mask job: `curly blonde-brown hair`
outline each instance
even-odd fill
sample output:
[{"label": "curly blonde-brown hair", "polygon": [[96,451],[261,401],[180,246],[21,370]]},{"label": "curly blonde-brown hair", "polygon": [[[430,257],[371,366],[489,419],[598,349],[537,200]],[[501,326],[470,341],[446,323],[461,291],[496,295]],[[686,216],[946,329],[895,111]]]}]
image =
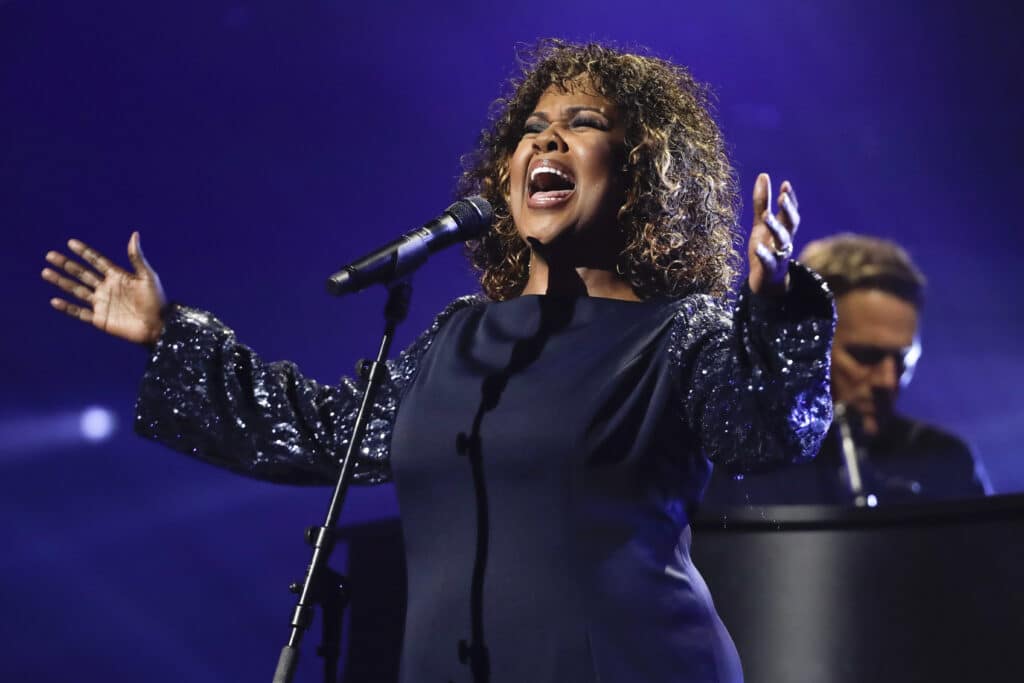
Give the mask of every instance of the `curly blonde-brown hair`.
[{"label": "curly blonde-brown hair", "polygon": [[494,101],[492,127],[481,134],[476,151],[464,159],[465,169],[458,184],[459,194],[480,194],[494,206],[494,226],[481,238],[466,245],[470,262],[479,271],[483,292],[494,301],[518,296],[528,279],[529,249],[517,233],[508,205],[510,157],[520,140],[525,123],[543,92],[551,86],[568,92],[581,76],[623,112],[625,122],[627,193],[617,215],[626,242],[617,267],[641,299],[662,296],[680,298],[697,292],[720,296],[727,292],[739,266],[735,228],[738,202],[734,172],[728,160],[720,131],[712,117],[709,91],[684,68],[662,59],[623,52],[595,42],[581,45],[546,38],[521,55],[522,74],[510,82],[509,95]]}]

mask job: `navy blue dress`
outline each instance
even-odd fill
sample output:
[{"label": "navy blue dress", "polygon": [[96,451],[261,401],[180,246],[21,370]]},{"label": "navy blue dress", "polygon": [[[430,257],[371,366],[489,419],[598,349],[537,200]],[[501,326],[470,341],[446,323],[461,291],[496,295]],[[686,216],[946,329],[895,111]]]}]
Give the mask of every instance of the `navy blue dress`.
[{"label": "navy blue dress", "polygon": [[[632,302],[582,297],[526,296],[500,303],[469,297],[453,303],[392,366],[392,381],[381,395],[356,474],[365,483],[395,478],[406,546],[409,596],[401,668],[402,682],[547,683],[579,682],[732,683],[742,680],[739,659],[690,556],[689,514],[698,501],[714,461],[749,467],[813,456],[831,418],[827,356],[833,324],[832,300],[813,273],[794,265],[791,292],[776,301],[741,294],[733,314],[710,297]],[[138,431],[222,466],[276,481],[331,482],[360,393],[353,382],[330,388],[305,379],[289,363],[264,363],[210,315],[180,307],[173,312],[147,369],[138,407]]]}]

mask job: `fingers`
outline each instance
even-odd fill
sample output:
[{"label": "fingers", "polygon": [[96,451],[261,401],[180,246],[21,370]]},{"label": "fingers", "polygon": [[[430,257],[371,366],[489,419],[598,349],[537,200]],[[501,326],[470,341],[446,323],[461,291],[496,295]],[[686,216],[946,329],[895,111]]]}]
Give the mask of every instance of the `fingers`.
[{"label": "fingers", "polygon": [[50,303],[53,308],[81,321],[88,323],[92,323],[92,312],[90,309],[72,304],[62,299],[56,298],[51,298]]},{"label": "fingers", "polygon": [[762,243],[758,243],[755,247],[756,254],[764,269],[769,275],[769,280],[776,280],[776,275],[780,268],[779,261],[775,256],[771,249],[770,249]]},{"label": "fingers", "polygon": [[130,237],[128,245],[128,256],[137,274],[141,274],[152,273],[152,269],[142,252],[140,232],[134,231]]},{"label": "fingers", "polygon": [[756,221],[767,210],[771,203],[771,181],[768,173],[760,173],[757,178],[754,185],[753,196],[753,214]]},{"label": "fingers", "polygon": [[753,250],[749,283],[752,290],[758,293],[782,293],[787,286],[788,266],[793,253],[793,238],[800,221],[797,199],[791,183],[785,180],[780,186],[777,204],[778,212],[774,213],[771,198],[771,181],[767,173],[760,173],[755,182],[753,195],[754,221],[750,244]]},{"label": "fingers", "polygon": [[65,255],[55,251],[49,251],[45,257],[46,261],[55,266],[62,269],[69,274],[77,278],[90,288],[94,289],[101,283],[101,279],[92,271],[65,256]]},{"label": "fingers", "polygon": [[780,194],[778,202],[779,210],[778,216],[791,234],[796,232],[800,222],[800,216],[798,208],[798,203],[790,181],[784,181],[780,189]]},{"label": "fingers", "polygon": [[787,258],[792,252],[793,247],[791,234],[778,218],[769,211],[765,211],[762,217],[763,221],[768,228],[772,235],[775,243],[776,250],[785,254]]},{"label": "fingers", "polygon": [[101,254],[84,243],[76,239],[72,239],[68,241],[68,246],[72,252],[79,256],[86,261],[97,271],[105,276],[108,272],[118,270],[117,266],[112,263]]},{"label": "fingers", "polygon": [[780,189],[781,192],[787,194],[794,207],[794,208],[798,208],[799,204],[795,192],[795,190],[789,180],[785,180]]},{"label": "fingers", "polygon": [[76,297],[82,301],[91,304],[93,295],[93,290],[81,283],[62,276],[55,271],[48,268],[44,268],[41,275],[44,280],[53,284],[62,290]]}]

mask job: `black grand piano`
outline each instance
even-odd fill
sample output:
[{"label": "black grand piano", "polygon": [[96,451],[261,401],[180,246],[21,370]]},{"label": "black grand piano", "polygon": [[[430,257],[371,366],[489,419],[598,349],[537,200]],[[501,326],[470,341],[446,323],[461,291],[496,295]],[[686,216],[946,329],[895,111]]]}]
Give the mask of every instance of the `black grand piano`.
[{"label": "black grand piano", "polygon": [[[755,506],[703,510],[694,523],[693,558],[709,584],[717,606],[739,649],[748,683],[823,683],[1024,682],[1024,495],[1005,495],[961,501],[868,508],[824,506]],[[350,609],[345,680],[349,683],[382,683],[396,679],[405,593],[399,521],[387,520],[343,529],[353,599]]]}]

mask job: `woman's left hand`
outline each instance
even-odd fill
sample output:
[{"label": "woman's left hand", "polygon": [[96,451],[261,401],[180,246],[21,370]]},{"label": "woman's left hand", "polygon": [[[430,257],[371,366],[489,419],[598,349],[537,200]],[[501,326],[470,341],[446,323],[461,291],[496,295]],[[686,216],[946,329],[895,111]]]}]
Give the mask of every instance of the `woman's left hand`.
[{"label": "woman's left hand", "polygon": [[785,181],[780,185],[777,214],[771,213],[771,181],[768,173],[761,173],[755,182],[753,194],[753,207],[754,221],[748,245],[749,274],[748,281],[750,289],[756,294],[775,295],[786,292],[788,265],[793,253],[793,238],[800,221],[796,196],[790,181]]}]

